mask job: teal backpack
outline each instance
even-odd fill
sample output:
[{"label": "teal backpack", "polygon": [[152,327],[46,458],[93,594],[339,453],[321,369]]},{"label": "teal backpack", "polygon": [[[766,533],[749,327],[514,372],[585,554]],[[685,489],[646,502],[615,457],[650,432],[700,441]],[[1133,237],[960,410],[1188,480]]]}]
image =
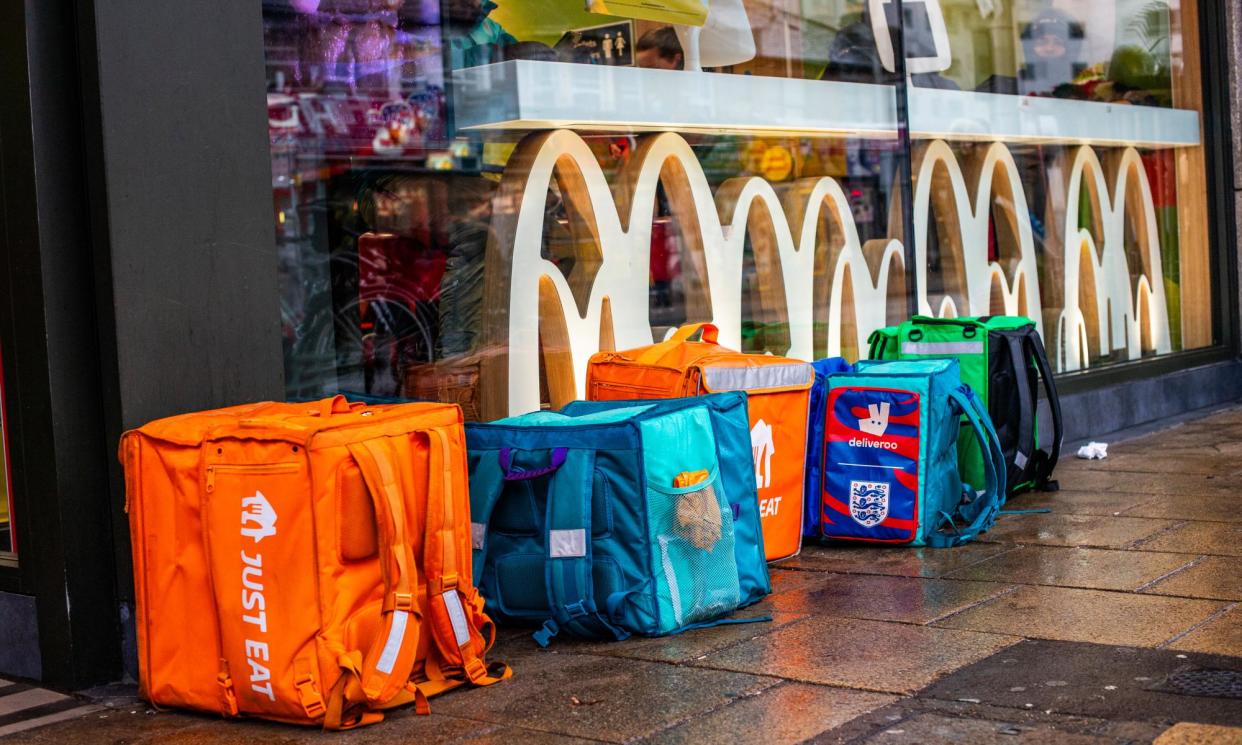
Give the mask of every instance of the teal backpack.
[{"label": "teal backpack", "polygon": [[[1010,495],[1033,488],[1054,491],[1058,484],[1051,479],[1058,460],[1063,437],[1061,409],[1049,362],[1034,321],[1020,316],[984,316],[976,318],[937,318],[917,316],[901,325],[879,329],[871,335],[869,355],[872,360],[953,358],[960,362],[962,380],[981,398],[1000,440]],[[959,444],[964,477],[976,483],[983,478],[982,453],[974,438],[964,431]],[[1040,380],[1052,415],[1053,430],[1050,450],[1039,449],[1038,409]]]},{"label": "teal backpack", "polygon": [[[1004,501],[1005,485],[999,441],[978,398],[960,380],[957,360],[923,360],[917,361],[858,362],[855,371],[829,375],[823,432],[825,458],[820,496],[820,534],[827,538],[883,543],[945,547],[963,544],[992,526]],[[980,446],[983,479],[965,484],[959,474],[957,444],[963,416],[968,423],[967,430]]]},{"label": "teal backpack", "polygon": [[771,591],[763,547],[744,393],[725,393],[688,399],[574,403],[560,413],[538,412],[486,424],[467,423],[475,581],[486,601],[487,612],[501,622],[543,624],[534,637],[543,646],[561,630],[588,639],[623,639],[632,634],[665,635],[700,626],[731,622],[725,616],[738,608],[759,601]]}]

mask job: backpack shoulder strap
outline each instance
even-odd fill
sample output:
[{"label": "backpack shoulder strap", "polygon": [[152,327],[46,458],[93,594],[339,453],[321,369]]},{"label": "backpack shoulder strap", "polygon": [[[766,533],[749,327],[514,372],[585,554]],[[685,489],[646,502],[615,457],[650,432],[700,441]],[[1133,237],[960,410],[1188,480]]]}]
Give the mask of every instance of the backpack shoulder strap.
[{"label": "backpack shoulder strap", "polygon": [[1061,408],[1051,368],[1043,345],[1037,333],[1033,330],[1026,338],[1027,345],[1041,377],[1052,416],[1054,428],[1050,452],[1040,465],[1037,476],[1039,488],[1054,490],[1055,484],[1051,477],[1058,461],[1064,434]]},{"label": "backpack shoulder strap", "polygon": [[1033,383],[1030,379],[1028,360],[1027,335],[1004,334],[1008,353],[1015,375],[1014,386],[1017,390],[1019,399],[1019,421],[1017,425],[1017,440],[1012,469],[1008,473],[1009,486],[1013,487],[1025,481],[1024,474],[1028,473],[1028,465],[1034,466],[1038,448],[1035,439],[1035,432],[1038,409],[1038,401],[1033,394]]},{"label": "backpack shoulder strap", "polygon": [[475,587],[479,587],[485,570],[488,548],[487,536],[491,518],[503,490],[504,476],[497,458],[491,456],[494,451],[488,450],[486,455],[480,458],[471,470],[469,478],[473,580]]},{"label": "backpack shoulder strap", "polygon": [[[949,392],[950,400],[954,408],[966,416],[981,446],[986,482],[983,491],[967,504],[959,505],[958,510],[969,523],[961,528],[953,524],[953,515],[942,515],[936,530],[927,536],[927,544],[934,547],[948,547],[960,545],[969,541],[992,526],[1004,502],[1005,488],[1005,475],[1002,469],[1004,461],[997,436],[978,398],[968,386],[963,385]],[[952,532],[941,532],[946,525]]]},{"label": "backpack shoulder strap", "polygon": [[453,448],[450,435],[443,427],[434,427],[425,431],[429,447],[428,482],[423,548],[427,590],[429,625],[435,645],[443,661],[440,670],[446,681],[436,683],[443,689],[465,679],[476,685],[490,685],[511,676],[511,672],[506,665],[498,675],[490,674],[481,657],[495,640],[495,627],[482,609],[483,601],[472,581],[471,554],[455,527],[463,516],[458,510],[468,510],[468,501],[462,498],[466,487],[459,475],[465,472],[465,462],[452,462],[454,454],[464,460],[463,448]]},{"label": "backpack shoulder strap", "polygon": [[[545,567],[549,607],[551,617],[533,637],[544,647],[562,628],[585,638],[625,639],[630,635],[612,623],[598,605],[594,596],[592,544],[592,498],[595,452],[588,449],[556,448],[549,469],[553,469],[548,496],[545,543],[547,553]],[[535,475],[544,475],[548,468],[530,472]]]},{"label": "backpack shoulder strap", "polygon": [[[406,534],[407,518],[399,473],[388,444],[381,438],[349,444],[348,449],[357,464],[374,502],[384,590],[380,630],[366,654],[355,652],[340,655],[343,674],[327,698],[324,725],[326,729],[344,729],[378,717],[373,711],[405,691],[417,656],[421,613],[418,605],[416,565],[411,545]],[[362,704],[368,710],[358,715],[355,710]]]}]

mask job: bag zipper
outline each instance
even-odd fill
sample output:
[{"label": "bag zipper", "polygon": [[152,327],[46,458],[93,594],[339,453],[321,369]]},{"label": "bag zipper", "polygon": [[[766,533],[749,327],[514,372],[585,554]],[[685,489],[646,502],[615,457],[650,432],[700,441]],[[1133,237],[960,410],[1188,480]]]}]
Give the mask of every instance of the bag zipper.
[{"label": "bag zipper", "polygon": [[270,473],[291,473],[300,469],[302,464],[298,462],[288,462],[284,463],[247,465],[227,464],[215,464],[206,466],[206,492],[211,494],[214,490],[215,477],[217,472],[224,472],[229,473],[234,472],[257,473],[261,474]]},{"label": "bag zipper", "polygon": [[628,384],[616,383],[604,381],[593,381],[592,385],[599,388],[640,393],[648,394],[648,397],[659,398],[665,396],[665,391],[661,389]]}]

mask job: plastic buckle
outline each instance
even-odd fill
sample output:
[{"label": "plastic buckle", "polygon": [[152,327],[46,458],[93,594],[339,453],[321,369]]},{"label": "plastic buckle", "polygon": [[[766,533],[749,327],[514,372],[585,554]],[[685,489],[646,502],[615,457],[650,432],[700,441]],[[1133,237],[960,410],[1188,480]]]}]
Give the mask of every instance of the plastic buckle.
[{"label": "plastic buckle", "polygon": [[305,673],[295,678],[295,687],[299,695],[300,702],[308,718],[316,719],[326,713],[326,707],[317,689],[312,675]]},{"label": "plastic buckle", "polygon": [[394,592],[394,610],[407,612],[411,612],[414,606],[414,597],[412,593],[406,593]]},{"label": "plastic buckle", "polygon": [[580,600],[574,603],[565,605],[564,608],[570,618],[574,619],[587,616],[589,613],[585,607],[584,602]]}]

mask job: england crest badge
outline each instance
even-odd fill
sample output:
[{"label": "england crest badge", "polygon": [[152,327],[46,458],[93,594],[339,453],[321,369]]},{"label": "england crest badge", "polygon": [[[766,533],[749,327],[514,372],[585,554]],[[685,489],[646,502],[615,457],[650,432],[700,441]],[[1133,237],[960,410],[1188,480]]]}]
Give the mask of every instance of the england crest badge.
[{"label": "england crest badge", "polygon": [[890,484],[885,482],[850,481],[850,512],[853,519],[864,527],[869,528],[879,524],[885,520],[889,513],[889,502]]}]

